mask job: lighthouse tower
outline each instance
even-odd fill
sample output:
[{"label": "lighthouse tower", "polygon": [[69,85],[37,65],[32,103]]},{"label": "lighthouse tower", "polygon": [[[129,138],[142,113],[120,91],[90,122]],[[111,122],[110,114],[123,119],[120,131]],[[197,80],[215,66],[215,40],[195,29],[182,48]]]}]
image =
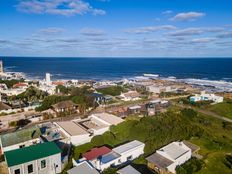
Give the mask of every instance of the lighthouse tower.
[{"label": "lighthouse tower", "polygon": [[4,73],[3,68],[3,62],[4,61],[0,60],[0,74]]}]

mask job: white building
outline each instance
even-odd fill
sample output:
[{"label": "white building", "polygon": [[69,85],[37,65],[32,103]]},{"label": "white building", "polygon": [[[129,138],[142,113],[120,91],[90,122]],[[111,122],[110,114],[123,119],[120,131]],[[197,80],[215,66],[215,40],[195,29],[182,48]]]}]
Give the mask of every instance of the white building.
[{"label": "white building", "polygon": [[39,127],[35,126],[27,129],[22,129],[18,131],[11,133],[5,134],[0,136],[0,146],[2,153],[6,153],[5,152],[30,146],[41,142],[40,137],[41,133]]},{"label": "white building", "polygon": [[[101,151],[103,155],[97,156],[89,161],[97,170],[102,171],[110,167],[114,166],[118,166],[125,163],[133,160],[137,158],[144,153],[144,150],[145,144],[139,141],[135,140],[117,147],[113,149],[107,153],[104,154],[103,152],[108,152],[105,150],[101,150]],[[94,155],[98,153],[94,152]],[[88,154],[88,156],[91,156],[91,154]]]},{"label": "white building", "polygon": [[157,152],[153,154],[147,158],[146,158],[148,162],[148,166],[153,169],[160,173],[163,171],[167,170],[173,173],[177,173],[176,172],[175,170],[177,166],[179,166],[187,161],[191,158],[192,153],[191,149],[182,142],[173,142],[163,147],[156,151]]},{"label": "white building", "polygon": [[140,94],[136,91],[129,91],[126,93],[122,93],[119,97],[121,100],[126,101],[135,101],[141,99],[140,96]]},{"label": "white building", "polygon": [[47,85],[50,85],[51,83],[51,77],[50,73],[46,73],[45,77],[45,81]]},{"label": "white building", "polygon": [[49,142],[47,143],[39,144],[23,148],[5,152],[5,158],[8,168],[8,170],[9,174],[56,174],[61,173],[62,169],[61,158],[61,151],[56,145],[54,142]]},{"label": "white building", "polygon": [[70,140],[72,144],[76,146],[90,142],[93,137],[97,135],[101,135],[107,131],[108,131],[111,125],[116,125],[124,121],[124,120],[118,117],[111,114],[105,113],[100,113],[98,114],[93,114],[87,118],[85,119],[81,119],[69,121],[59,122],[54,123],[63,134]]},{"label": "white building", "polygon": [[213,101],[215,103],[219,103],[223,102],[223,98],[222,96],[218,96],[214,94],[206,94],[205,91],[202,91],[200,95],[198,94],[197,94],[194,96],[190,97],[190,102],[206,101]]}]

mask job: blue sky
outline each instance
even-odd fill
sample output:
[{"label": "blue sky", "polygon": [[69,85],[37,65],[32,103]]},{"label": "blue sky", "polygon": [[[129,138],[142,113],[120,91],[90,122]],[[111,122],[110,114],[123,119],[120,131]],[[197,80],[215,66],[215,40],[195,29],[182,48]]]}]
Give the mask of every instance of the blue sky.
[{"label": "blue sky", "polygon": [[232,57],[232,0],[0,0],[0,55],[5,56],[45,56],[94,57],[200,57]]}]

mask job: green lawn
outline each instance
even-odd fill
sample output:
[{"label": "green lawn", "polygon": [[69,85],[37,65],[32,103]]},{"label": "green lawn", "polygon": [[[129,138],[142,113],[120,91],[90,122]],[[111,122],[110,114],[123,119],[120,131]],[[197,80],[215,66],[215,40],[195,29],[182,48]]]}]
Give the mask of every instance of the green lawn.
[{"label": "green lawn", "polygon": [[208,109],[211,111],[216,113],[222,116],[232,119],[232,102],[230,101],[224,101],[226,102],[215,104],[216,105],[211,105]]}]

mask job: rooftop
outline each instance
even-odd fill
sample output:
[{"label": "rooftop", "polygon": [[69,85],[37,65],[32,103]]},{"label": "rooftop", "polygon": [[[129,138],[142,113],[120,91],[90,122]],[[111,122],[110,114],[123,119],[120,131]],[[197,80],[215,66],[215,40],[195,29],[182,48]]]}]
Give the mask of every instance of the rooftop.
[{"label": "rooftop", "polygon": [[67,108],[71,107],[76,106],[76,104],[70,100],[66,100],[68,101],[62,101],[51,106],[54,108],[62,109],[63,108]]},{"label": "rooftop", "polygon": [[98,174],[100,173],[96,171],[98,170],[96,170],[89,164],[87,164],[89,163],[85,161],[81,163],[77,166],[67,171],[68,174]]},{"label": "rooftop", "polygon": [[106,113],[97,113],[99,114],[95,114],[91,115],[94,116],[110,124],[111,125],[116,125],[124,121],[124,120],[114,115]]},{"label": "rooftop", "polygon": [[77,124],[81,125],[84,129],[88,130],[89,129],[94,129],[96,130],[110,126],[108,125],[107,125],[98,120],[94,118],[86,118],[88,119],[84,119],[82,120],[77,122]]},{"label": "rooftop", "polygon": [[119,156],[120,158],[120,155],[112,151],[112,152],[106,154],[101,157],[101,162],[105,164],[109,162],[118,158]]},{"label": "rooftop", "polygon": [[147,161],[153,164],[154,164],[159,168],[164,169],[166,168],[174,162],[170,160],[157,153],[155,153],[146,158]]},{"label": "rooftop", "polygon": [[105,146],[101,146],[103,147],[95,148],[91,149],[91,151],[89,151],[83,154],[83,158],[84,157],[88,160],[92,160],[98,158],[98,157],[106,154],[111,152],[112,150]]},{"label": "rooftop", "polygon": [[5,156],[8,167],[9,167],[25,163],[42,158],[57,154],[61,153],[61,151],[56,145],[54,142],[49,142],[47,143],[39,144],[14,150],[5,152]]},{"label": "rooftop", "polygon": [[190,150],[192,150],[186,146],[183,142],[173,142],[169,144],[158,150],[159,151],[161,151],[167,154],[170,158],[174,160],[178,158]]},{"label": "rooftop", "polygon": [[62,122],[57,122],[58,125],[63,129],[71,136],[79,135],[88,134],[88,132],[82,128],[76,123],[72,121],[64,121]]},{"label": "rooftop", "polygon": [[137,140],[133,140],[135,141],[132,141],[128,143],[124,144],[113,149],[112,150],[117,153],[120,154],[124,153],[131,150],[139,147],[144,145],[145,144]]},{"label": "rooftop", "polygon": [[116,173],[123,174],[142,174],[139,172],[130,165],[127,166],[117,171],[119,172]]},{"label": "rooftop", "polygon": [[5,147],[17,144],[28,141],[34,139],[39,138],[41,136],[41,132],[38,126],[33,126],[33,127],[25,129],[18,130],[18,131],[6,134],[0,136],[1,142],[3,147]]}]

